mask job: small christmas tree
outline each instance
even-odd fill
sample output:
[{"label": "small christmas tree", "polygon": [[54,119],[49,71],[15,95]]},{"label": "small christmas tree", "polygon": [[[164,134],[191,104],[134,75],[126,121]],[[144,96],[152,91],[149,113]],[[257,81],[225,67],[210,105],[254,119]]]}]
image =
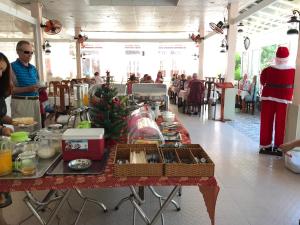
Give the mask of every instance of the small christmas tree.
[{"label": "small christmas tree", "polygon": [[105,139],[117,140],[123,135],[127,132],[127,117],[129,113],[126,107],[127,97],[117,97],[117,89],[110,86],[110,82],[111,78],[109,70],[106,73],[106,83],[97,89],[95,93],[91,100],[91,114],[90,112],[93,127],[104,128],[105,130]]}]

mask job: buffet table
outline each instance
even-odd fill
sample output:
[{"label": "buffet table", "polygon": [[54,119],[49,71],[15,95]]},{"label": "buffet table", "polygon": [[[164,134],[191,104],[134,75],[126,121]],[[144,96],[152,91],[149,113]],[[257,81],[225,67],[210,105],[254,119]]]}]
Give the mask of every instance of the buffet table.
[{"label": "buffet table", "polygon": [[[141,177],[114,177],[113,172],[113,163],[116,151],[112,148],[110,151],[108,161],[103,174],[99,175],[67,175],[47,176],[35,179],[15,180],[1,180],[0,185],[0,191],[24,191],[47,190],[52,190],[92,188],[106,188],[117,187],[140,186],[173,186],[177,187],[182,186],[198,186],[203,196],[212,225],[215,225],[215,208],[219,187],[215,178],[216,177]],[[189,135],[184,127],[180,126],[178,131],[182,134],[182,143],[190,143]],[[68,198],[66,194],[65,199]],[[158,121],[159,124],[162,121]],[[174,196],[174,192],[172,196]]]}]

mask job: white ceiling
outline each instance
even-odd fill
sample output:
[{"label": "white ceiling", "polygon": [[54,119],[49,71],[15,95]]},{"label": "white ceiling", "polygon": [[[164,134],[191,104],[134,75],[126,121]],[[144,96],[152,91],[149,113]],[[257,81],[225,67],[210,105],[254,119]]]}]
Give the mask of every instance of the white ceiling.
[{"label": "white ceiling", "polygon": [[[197,32],[200,23],[205,23],[205,33],[210,32],[208,22],[217,22],[227,16],[227,12],[226,7],[229,3],[238,2],[240,14],[250,9],[256,5],[268,0],[39,0],[43,6],[43,16],[48,19],[55,19],[60,20],[63,25],[63,31],[73,36],[75,27],[80,27],[83,32],[139,32],[144,33],[148,32],[152,33],[171,32]],[[300,9],[300,0],[288,1],[290,0],[278,0],[243,20],[245,25],[243,29],[247,32],[251,34],[265,31],[269,29],[277,29],[286,25],[293,8]],[[0,31],[6,29],[9,31],[14,30],[12,27],[15,22],[9,22],[7,25],[7,21],[14,21],[13,19],[4,17],[0,14]],[[14,0],[14,2],[30,10],[30,3],[34,0]]]}]

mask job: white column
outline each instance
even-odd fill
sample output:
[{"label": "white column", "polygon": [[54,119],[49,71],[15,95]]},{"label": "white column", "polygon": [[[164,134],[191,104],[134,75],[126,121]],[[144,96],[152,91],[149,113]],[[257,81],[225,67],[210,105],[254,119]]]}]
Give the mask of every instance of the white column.
[{"label": "white column", "polygon": [[286,122],[286,130],[284,142],[285,140],[285,142],[300,138],[300,43],[300,34],[298,37],[298,47],[296,61],[296,68],[294,84],[293,102],[288,107],[287,117]]},{"label": "white column", "polygon": [[[230,21],[232,21],[238,14],[238,3],[232,3],[228,5],[228,14],[229,28],[227,34],[228,49],[227,56],[227,67],[225,77],[225,81],[228,82],[232,82],[232,84],[234,80],[235,64],[235,58],[237,34],[237,25],[235,24],[231,24]],[[235,113],[235,97],[236,93],[234,88],[227,88],[225,93],[224,110],[224,115],[225,119],[234,119]]]},{"label": "white column", "polygon": [[227,71],[225,75],[225,80],[228,82],[232,82],[234,81],[235,63],[236,43],[237,41],[237,25],[235,24],[231,24],[230,21],[232,21],[238,14],[238,3],[232,3],[228,5],[228,15],[229,27],[227,35],[228,47],[228,56]]},{"label": "white column", "polygon": [[40,79],[41,81],[45,81],[46,79],[46,77],[44,73],[44,67],[43,52],[42,45],[44,41],[43,40],[43,31],[40,25],[41,23],[42,25],[42,6],[40,2],[36,1],[35,1],[31,3],[31,14],[35,19],[36,17],[37,21],[34,28],[34,40],[35,52],[36,66],[39,73]]},{"label": "white column", "polygon": [[[203,80],[204,78],[204,46],[204,40],[201,40],[199,43],[198,53],[199,57],[198,66],[198,75],[199,79]],[[205,24],[204,15],[203,13],[200,19],[199,32],[201,36],[202,37],[203,37],[205,32]]]},{"label": "white column", "polygon": [[[76,43],[76,60],[77,70],[77,74],[76,78],[81,78],[82,76],[81,61],[81,52],[80,48],[81,50],[80,44],[77,40]],[[78,37],[79,33],[80,35],[81,29],[80,27],[75,27],[75,37]]]},{"label": "white column", "polygon": [[300,43],[300,34],[298,37],[298,48],[296,60],[296,69],[294,85],[294,91],[293,100],[293,104],[300,105]]}]

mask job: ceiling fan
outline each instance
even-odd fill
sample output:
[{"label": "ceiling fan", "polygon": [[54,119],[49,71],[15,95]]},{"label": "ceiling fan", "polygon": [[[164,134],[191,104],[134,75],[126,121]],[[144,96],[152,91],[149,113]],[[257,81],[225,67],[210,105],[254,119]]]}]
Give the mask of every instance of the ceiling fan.
[{"label": "ceiling fan", "polygon": [[224,32],[223,30],[229,27],[229,25],[224,23],[225,22],[220,21],[216,24],[212,22],[209,23],[210,28],[215,32],[221,34],[225,33]]}]

